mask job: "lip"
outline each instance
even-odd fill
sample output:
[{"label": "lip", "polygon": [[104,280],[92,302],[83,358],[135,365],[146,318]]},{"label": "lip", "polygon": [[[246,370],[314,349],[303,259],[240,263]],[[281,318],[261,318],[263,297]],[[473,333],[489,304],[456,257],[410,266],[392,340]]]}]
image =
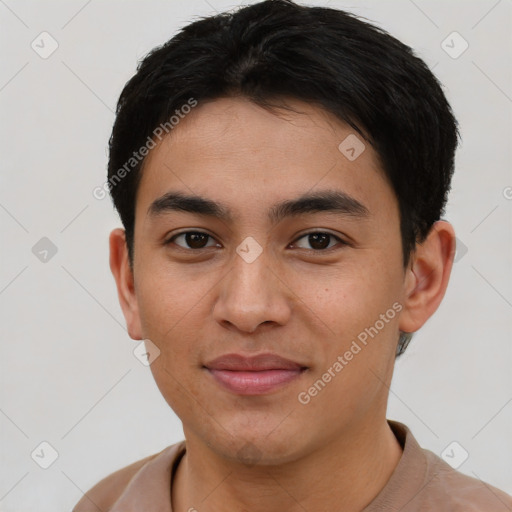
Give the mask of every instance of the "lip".
[{"label": "lip", "polygon": [[218,383],[225,388],[236,394],[245,395],[256,395],[269,393],[285,386],[299,377],[308,368],[298,363],[270,353],[253,356],[245,356],[238,354],[226,354],[211,361],[204,366]]}]

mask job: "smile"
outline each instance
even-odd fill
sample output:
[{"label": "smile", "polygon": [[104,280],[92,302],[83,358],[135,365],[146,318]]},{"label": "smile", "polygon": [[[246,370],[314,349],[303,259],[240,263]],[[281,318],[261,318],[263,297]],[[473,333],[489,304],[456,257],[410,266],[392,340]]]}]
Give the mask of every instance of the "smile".
[{"label": "smile", "polygon": [[297,362],[286,359],[275,354],[266,353],[253,356],[237,354],[226,354],[203,366],[223,388],[240,395],[258,395],[272,392],[285,386],[301,376],[307,367]]},{"label": "smile", "polygon": [[219,384],[234,393],[242,395],[257,395],[267,393],[283,387],[287,384],[298,378],[303,373],[304,369],[297,369],[293,370],[283,369],[278,369],[255,371],[240,371],[226,370],[208,369],[209,372]]}]

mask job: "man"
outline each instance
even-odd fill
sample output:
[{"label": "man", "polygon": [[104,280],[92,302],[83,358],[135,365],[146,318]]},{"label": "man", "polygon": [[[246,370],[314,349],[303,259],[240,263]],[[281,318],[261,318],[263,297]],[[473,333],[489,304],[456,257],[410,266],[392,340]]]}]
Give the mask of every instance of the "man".
[{"label": "man", "polygon": [[456,121],[437,81],[422,61],[396,39],[342,11],[299,6],[288,0],[271,0],[195,22],[145,58],[121,94],[110,145],[108,187],[125,228],[112,231],[110,263],[131,338],[145,341],[151,369],[161,393],[183,423],[185,440],[107,477],[85,495],[74,510],[208,512],[224,510],[272,511],[512,511],[512,498],[496,488],[457,472],[431,452],[421,449],[406,426],[386,419],[386,407],[395,358],[402,353],[411,337],[437,310],[447,287],[455,250],[453,226],[441,219],[450,186],[457,138]]}]

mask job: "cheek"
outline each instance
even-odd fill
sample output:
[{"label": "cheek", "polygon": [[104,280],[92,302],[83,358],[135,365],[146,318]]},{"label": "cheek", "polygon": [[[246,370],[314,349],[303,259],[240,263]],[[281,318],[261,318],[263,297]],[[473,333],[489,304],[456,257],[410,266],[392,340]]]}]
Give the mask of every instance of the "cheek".
[{"label": "cheek", "polygon": [[356,336],[360,331],[379,318],[379,314],[385,312],[392,304],[393,290],[390,286],[392,278],[389,274],[389,269],[381,268],[375,268],[368,264],[360,262],[344,265],[327,272],[323,271],[316,273],[297,273],[292,282],[294,290],[302,303],[302,308],[310,311],[311,316],[316,316],[330,334],[330,338],[337,337],[341,340]]},{"label": "cheek", "polygon": [[[169,353],[162,355],[151,364],[150,368],[157,386],[162,396],[173,411],[183,420],[187,423],[189,418],[193,420],[202,414],[197,405],[202,403],[201,397],[195,388],[196,384],[194,379],[187,379],[187,373],[184,368],[183,364],[174,365],[170,364]],[[175,354],[172,359],[176,361],[181,361],[183,356],[179,354]]]},{"label": "cheek", "polygon": [[139,312],[141,320],[143,337],[152,341],[156,344],[160,351],[159,357],[151,364],[151,369],[158,387],[164,397],[173,408],[179,403],[181,395],[186,392],[194,394],[194,382],[190,382],[190,376],[198,370],[199,352],[200,346],[198,342],[202,337],[202,327],[207,313],[205,300],[201,301],[205,294],[181,280],[173,279],[165,280],[159,273],[155,272],[154,276],[144,282],[144,286],[138,290]]},{"label": "cheek", "polygon": [[148,262],[136,275],[135,285],[140,317],[144,333],[148,337],[154,336],[158,339],[166,339],[174,330],[179,329],[180,324],[190,316],[196,314],[195,311],[206,297],[208,291],[211,287],[210,280],[205,272],[198,272],[190,276],[186,273],[157,262]]},{"label": "cheek", "polygon": [[[312,372],[303,389],[302,400],[308,400],[309,416],[321,418],[323,422],[334,425],[338,424],[341,418],[355,418],[370,414],[378,414],[385,405],[387,390],[385,383],[389,380],[393,364],[397,330],[397,316],[392,308],[383,309],[375,308],[377,314],[368,316],[368,312],[362,306],[357,318],[352,314],[342,311],[339,316],[336,335],[321,341],[323,356]],[[386,318],[387,323],[380,318],[381,311],[390,311]]]},{"label": "cheek", "polygon": [[[371,396],[380,386],[377,375],[383,378],[393,357],[398,334],[398,319],[401,308],[399,291],[400,287],[395,284],[400,277],[400,268],[393,269],[380,264],[340,270],[336,276],[325,282],[303,276],[300,289],[301,299],[312,313],[311,318],[319,317],[322,332],[317,332],[314,342],[316,346],[316,366],[311,377],[312,382],[316,379],[329,380],[328,387],[332,390],[324,395],[331,400],[355,405],[354,398],[360,396]],[[338,372],[333,367],[338,360],[338,356],[342,358],[342,370],[337,364]],[[330,369],[337,377],[321,378]],[[331,394],[337,388],[340,392]]]},{"label": "cheek", "polygon": [[199,370],[200,357],[198,340],[203,339],[202,328],[207,312],[204,305],[187,286],[178,286],[168,287],[160,280],[142,294],[140,305],[141,322],[144,337],[150,339],[158,346],[160,353],[150,367],[159,390],[172,409],[185,418],[190,412],[191,396],[197,396],[196,383]]}]

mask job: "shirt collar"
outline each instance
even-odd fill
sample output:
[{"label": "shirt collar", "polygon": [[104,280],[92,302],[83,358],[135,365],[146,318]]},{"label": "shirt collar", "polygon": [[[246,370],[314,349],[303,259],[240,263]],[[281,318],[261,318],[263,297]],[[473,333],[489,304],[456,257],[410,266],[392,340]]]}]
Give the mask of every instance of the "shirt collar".
[{"label": "shirt collar", "polygon": [[[174,473],[179,461],[186,451],[186,441],[184,440],[166,448],[155,457],[150,460],[137,472],[114,505],[110,512],[139,512],[143,510],[150,510],[154,512],[172,512],[171,503],[171,484]],[[423,450],[417,442],[406,425],[396,421],[388,420],[389,425],[397,439],[403,448],[403,452],[399,462],[386,485],[372,502],[362,512],[380,512],[392,505],[394,509],[399,510],[406,506],[421,490],[427,483],[428,461]]]}]

